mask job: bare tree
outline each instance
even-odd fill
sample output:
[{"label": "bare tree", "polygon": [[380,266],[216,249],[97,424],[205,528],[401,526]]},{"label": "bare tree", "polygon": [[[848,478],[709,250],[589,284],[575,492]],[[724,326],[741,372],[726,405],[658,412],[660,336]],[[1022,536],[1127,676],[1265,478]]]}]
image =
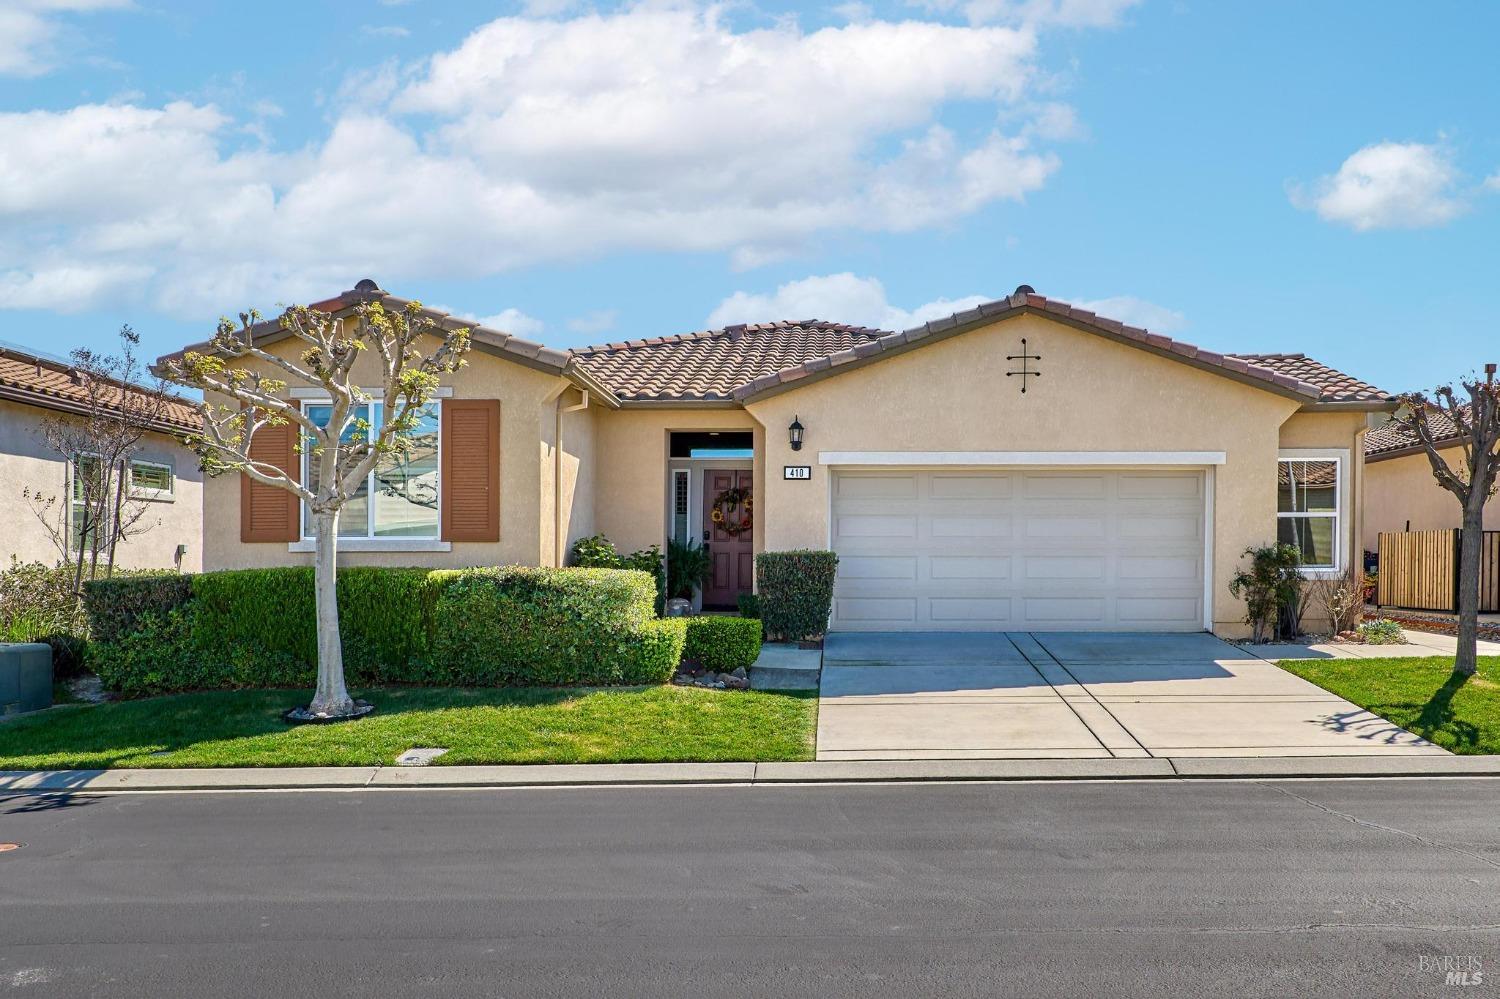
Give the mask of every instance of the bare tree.
[{"label": "bare tree", "polygon": [[[241,313],[239,326],[221,319],[209,352],[191,351],[162,365],[168,380],[204,391],[204,432],[189,439],[210,476],[237,471],[264,485],[281,488],[295,495],[308,509],[314,533],[318,658],[317,688],[306,712],[318,718],[352,717],[359,712],[345,685],[336,592],[336,551],[340,513],[381,459],[405,456],[420,420],[420,410],[433,397],[441,375],[461,368],[469,346],[468,329],[445,330],[413,301],[394,312],[374,302],[358,304],[346,318],[299,306],[290,307],[279,317],[278,326],[304,345],[294,360],[258,347],[254,334],[263,328],[259,313]],[[318,457],[314,482],[251,457],[251,444],[257,432],[291,423],[299,430],[297,452]],[[331,401],[328,420],[321,424],[285,398],[289,380],[324,390]],[[372,398],[355,381],[355,364],[371,350],[379,362],[379,395]],[[365,417],[371,401],[381,402],[377,426]]]},{"label": "bare tree", "polygon": [[[1494,381],[1496,365],[1488,364],[1483,381],[1473,378],[1459,382],[1466,402],[1450,384],[1437,387],[1431,394],[1416,392],[1403,395],[1396,422],[1412,431],[1425,451],[1438,484],[1454,494],[1463,507],[1459,581],[1459,622],[1455,672],[1470,677],[1477,670],[1477,632],[1484,506],[1495,491],[1500,470],[1500,388]],[[1463,467],[1453,468],[1440,452],[1455,446],[1463,448]]]},{"label": "bare tree", "polygon": [[46,419],[41,432],[48,447],[62,456],[69,471],[66,492],[63,496],[25,489],[22,494],[46,527],[63,560],[73,565],[75,593],[85,578],[96,578],[102,565],[105,576],[112,574],[119,544],[155,526],[147,516],[150,505],[133,492],[130,477],[134,459],[146,434],[161,427],[172,400],[162,379],[152,376],[137,355],[140,338],[127,324],[119,331],[120,353],[105,354],[82,348],[72,351],[70,375],[82,390],[81,413]]}]

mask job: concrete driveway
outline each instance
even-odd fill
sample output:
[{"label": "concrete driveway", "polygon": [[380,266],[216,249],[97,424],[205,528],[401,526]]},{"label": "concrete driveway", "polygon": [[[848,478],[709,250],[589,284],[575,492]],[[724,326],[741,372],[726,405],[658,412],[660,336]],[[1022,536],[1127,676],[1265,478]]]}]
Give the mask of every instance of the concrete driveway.
[{"label": "concrete driveway", "polygon": [[1174,756],[1288,756],[1446,752],[1422,739],[1242,649],[1205,634],[1044,633],[835,633],[826,638],[820,692],[817,759],[825,760],[886,759],[1071,758]]}]

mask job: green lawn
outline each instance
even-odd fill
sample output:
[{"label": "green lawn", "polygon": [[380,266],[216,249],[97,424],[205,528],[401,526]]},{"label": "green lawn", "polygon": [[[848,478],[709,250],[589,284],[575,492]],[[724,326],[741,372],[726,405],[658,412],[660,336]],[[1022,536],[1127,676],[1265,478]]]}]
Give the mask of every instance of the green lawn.
[{"label": "green lawn", "polygon": [[665,686],[644,688],[514,689],[387,688],[354,692],[378,705],[375,714],[354,723],[289,727],[280,720],[281,710],[307,699],[308,691],[241,691],[196,693],[89,706],[66,706],[0,725],[0,769],[87,769],[121,767],[323,766],[393,764],[396,756],[412,747],[445,747],[450,750],[435,765],[526,763],[809,760],[813,757],[816,695],[721,691]]},{"label": "green lawn", "polygon": [[1500,754],[1500,656],[1480,657],[1477,676],[1465,680],[1452,672],[1452,657],[1422,658],[1283,660],[1278,665],[1457,754]]}]

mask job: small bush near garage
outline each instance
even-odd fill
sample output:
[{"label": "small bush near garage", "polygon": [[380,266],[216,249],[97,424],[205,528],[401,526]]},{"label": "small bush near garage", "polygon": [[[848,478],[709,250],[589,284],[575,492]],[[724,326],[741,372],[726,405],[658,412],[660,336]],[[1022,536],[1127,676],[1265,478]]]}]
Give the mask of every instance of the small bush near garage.
[{"label": "small bush near garage", "polygon": [[756,556],[756,590],[766,637],[771,640],[800,641],[820,637],[825,633],[830,615],[833,589],[838,559],[834,552],[819,550],[793,550],[778,552],[763,552]]},{"label": "small bush near garage", "polygon": [[682,658],[697,662],[701,667],[716,673],[730,673],[739,668],[748,669],[758,658],[762,642],[761,625],[759,620],[709,615],[686,619],[686,643]]},{"label": "small bush near garage", "polygon": [[1367,644],[1378,645],[1402,645],[1407,643],[1403,630],[1397,622],[1383,619],[1378,619],[1362,623],[1357,629],[1360,636]]}]

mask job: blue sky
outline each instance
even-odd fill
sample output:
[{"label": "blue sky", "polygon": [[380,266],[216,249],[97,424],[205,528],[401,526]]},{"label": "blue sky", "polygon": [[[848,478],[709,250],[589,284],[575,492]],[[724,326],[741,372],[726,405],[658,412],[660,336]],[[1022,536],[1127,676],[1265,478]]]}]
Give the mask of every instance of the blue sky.
[{"label": "blue sky", "polygon": [[0,26],[0,338],[53,352],[108,344],[120,323],[132,323],[153,355],[208,335],[218,314],[321,297],[370,275],[390,290],[560,346],[683,332],[725,322],[814,317],[895,328],[1008,293],[1018,284],[1221,351],[1300,350],[1394,390],[1431,386],[1500,357],[1492,311],[1500,235],[1499,4],[1328,4],[1106,0],[933,0],[891,3],[588,6],[566,0],[487,5],[430,0],[279,3],[9,0]]}]

